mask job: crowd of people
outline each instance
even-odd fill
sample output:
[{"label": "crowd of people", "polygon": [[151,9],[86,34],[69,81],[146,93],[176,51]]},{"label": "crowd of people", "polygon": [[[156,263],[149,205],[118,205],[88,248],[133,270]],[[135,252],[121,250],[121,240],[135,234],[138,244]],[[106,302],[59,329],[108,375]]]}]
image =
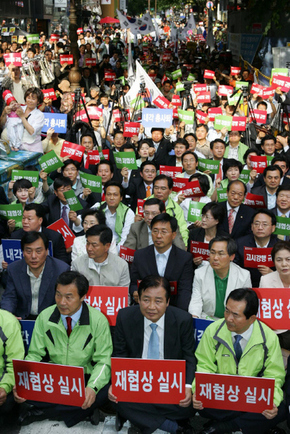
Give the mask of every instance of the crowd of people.
[{"label": "crowd of people", "polygon": [[[202,22],[178,44],[171,40],[171,24],[165,21],[160,27],[158,42],[151,36],[139,37],[129,45],[126,32],[116,28],[78,31],[78,41],[81,97],[80,104],[71,86],[69,74],[74,65],[60,59],[71,54],[69,35],[40,35],[40,43],[0,43],[0,66],[4,71],[2,86],[1,142],[7,152],[27,151],[45,154],[53,150],[63,163],[62,167],[49,173],[40,169],[38,188],[27,179],[11,180],[0,188],[0,205],[22,204],[22,221],[0,219],[0,239],[20,239],[23,258],[8,265],[2,254],[0,329],[0,417],[6,415],[18,404],[19,424],[24,425],[47,418],[63,420],[68,428],[89,417],[93,425],[99,424],[101,410],[116,413],[116,430],[120,431],[127,419],[132,423],[128,432],[149,434],[158,429],[171,433],[192,433],[197,413],[209,419],[201,433],[284,433],[278,424],[288,419],[290,428],[289,406],[290,390],[281,351],[290,351],[290,330],[273,330],[258,319],[259,299],[253,288],[290,288],[290,235],[275,235],[277,219],[290,219],[290,137],[287,106],[290,96],[278,86],[264,100],[258,90],[254,91],[254,72],[243,68],[232,74],[232,60],[226,51],[226,27],[220,22],[216,27],[216,48],[210,51],[205,42],[206,31]],[[178,405],[122,402],[111,392],[111,356],[150,359],[178,359],[186,361],[185,396]],[[31,360],[85,367],[86,395],[82,408],[26,400],[17,393],[11,359]],[[222,374],[275,378],[273,408],[253,413],[206,408],[195,395],[195,371]],[[126,104],[125,97],[133,85],[130,58],[141,64],[174,114],[171,127],[142,126],[142,109]],[[129,306],[119,310],[116,326],[110,328],[106,316],[84,302],[90,285],[108,287],[128,287]],[[245,266],[244,247],[263,249],[270,248],[274,267],[260,265],[250,268]],[[67,114],[67,133],[61,134],[51,128],[43,135],[45,113]],[[25,358],[19,320],[36,320],[31,343]],[[217,127],[212,117],[212,110],[233,120],[245,118],[246,128]],[[68,249],[61,234],[47,227],[62,218],[76,237]],[[80,144],[85,150],[81,161],[60,155],[64,141]],[[119,152],[130,152],[136,156],[137,169],[117,168],[115,157]],[[196,351],[192,317],[214,321],[206,329]],[[102,192],[96,193],[82,183],[80,173],[99,176],[102,182]],[[200,189],[197,195],[175,190],[175,184],[185,180],[196,181]],[[221,91],[222,87],[233,90],[241,82],[244,96],[235,104]],[[99,114],[88,123],[78,120],[77,114],[85,108],[96,107]],[[80,211],[72,211],[64,194],[70,190],[74,191],[82,207]],[[124,131],[124,123],[131,120],[141,124],[138,134],[128,138]],[[4,54],[21,53],[23,66],[5,65]],[[107,157],[92,165],[89,155],[92,150],[107,151]],[[192,245],[196,242],[207,244],[208,258],[193,252]],[[267,165],[261,174],[251,157],[267,156]],[[195,117],[188,123],[176,116],[178,106]],[[262,209],[244,201],[248,194],[256,195],[263,204]],[[157,109],[149,95],[141,92],[142,106]],[[134,250],[132,263],[119,256],[123,247]],[[206,160],[217,163],[218,171],[204,170],[200,164]],[[198,85],[204,85],[211,102],[202,102]],[[192,207],[201,207],[201,219],[192,219]],[[263,121],[255,118],[255,110],[265,115]],[[28,166],[25,170],[38,171],[40,167]],[[206,71],[214,71],[213,78],[207,78]],[[47,98],[46,89],[53,89],[52,96]],[[176,177],[169,176],[170,170],[177,170]]]}]

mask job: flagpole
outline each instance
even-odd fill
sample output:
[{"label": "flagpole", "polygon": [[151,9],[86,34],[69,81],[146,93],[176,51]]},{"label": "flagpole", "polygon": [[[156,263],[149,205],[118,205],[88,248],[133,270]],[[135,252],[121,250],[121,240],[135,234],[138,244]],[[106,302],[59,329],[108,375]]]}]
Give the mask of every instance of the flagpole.
[{"label": "flagpole", "polygon": [[157,15],[157,0],[155,0],[155,19]]}]

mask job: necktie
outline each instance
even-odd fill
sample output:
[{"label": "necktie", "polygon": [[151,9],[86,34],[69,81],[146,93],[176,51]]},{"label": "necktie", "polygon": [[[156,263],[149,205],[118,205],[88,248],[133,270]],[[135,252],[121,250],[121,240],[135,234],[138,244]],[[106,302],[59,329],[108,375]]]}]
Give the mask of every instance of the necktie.
[{"label": "necktie", "polygon": [[219,168],[219,172],[217,178],[219,178],[221,181],[223,178],[223,174],[222,165],[220,161]]},{"label": "necktie", "polygon": [[69,337],[72,331],[72,318],[69,316],[66,317],[67,325],[67,333],[68,337]]},{"label": "necktie", "polygon": [[242,353],[243,352],[241,347],[240,342],[242,338],[242,336],[240,335],[235,335],[234,338],[235,338],[235,342],[233,346],[235,351],[238,362],[240,360]]},{"label": "necktie", "polygon": [[64,204],[61,217],[65,222],[68,226],[69,224],[67,212],[67,206],[65,205]]},{"label": "necktie", "polygon": [[234,214],[233,216],[234,211],[232,208],[229,212],[228,219],[229,230],[229,234],[231,234],[234,224]]},{"label": "necktie", "polygon": [[[278,234],[277,237],[279,239],[284,241],[285,240],[285,236],[283,235]],[[281,217],[286,217],[286,215],[285,214],[281,214]]]},{"label": "necktie", "polygon": [[150,186],[147,186],[146,191],[146,198],[150,197],[151,195],[151,190]]},{"label": "necktie", "polygon": [[150,326],[152,330],[149,341],[148,350],[148,354],[147,358],[150,359],[159,359],[159,338],[156,330],[158,326],[156,324],[152,323]]}]

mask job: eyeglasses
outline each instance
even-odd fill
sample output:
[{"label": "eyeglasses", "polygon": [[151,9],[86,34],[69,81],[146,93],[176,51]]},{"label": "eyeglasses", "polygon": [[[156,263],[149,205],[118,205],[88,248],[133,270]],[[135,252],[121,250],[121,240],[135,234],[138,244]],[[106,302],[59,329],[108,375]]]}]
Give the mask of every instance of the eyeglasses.
[{"label": "eyeglasses", "polygon": [[271,226],[271,224],[260,222],[255,222],[254,221],[253,226],[258,227],[263,226],[261,227],[266,228],[270,226]]},{"label": "eyeglasses", "polygon": [[213,220],[214,218],[214,217],[207,215],[202,215],[201,217],[202,221],[203,219],[208,220]]},{"label": "eyeglasses", "polygon": [[171,233],[173,233],[166,230],[162,229],[161,230],[157,229],[152,229],[152,234],[156,235],[161,234],[163,236],[165,236]]},{"label": "eyeglasses", "polygon": [[157,212],[144,211],[143,213],[145,217],[154,217],[159,214],[161,213]]}]

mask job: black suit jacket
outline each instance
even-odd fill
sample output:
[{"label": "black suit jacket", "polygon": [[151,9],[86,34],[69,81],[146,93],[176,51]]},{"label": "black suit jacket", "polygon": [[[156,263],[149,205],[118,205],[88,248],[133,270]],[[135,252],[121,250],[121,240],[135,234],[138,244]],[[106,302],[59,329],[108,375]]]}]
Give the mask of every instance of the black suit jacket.
[{"label": "black suit jacket", "polygon": [[[255,182],[252,188],[252,190],[257,187],[264,186],[265,186],[265,184],[263,174],[260,174],[256,181]],[[281,185],[290,187],[290,179],[285,176],[284,175]]]},{"label": "black suit jacket", "polygon": [[[165,271],[164,277],[171,281],[177,281],[177,294],[171,296],[170,303],[172,305],[187,311],[191,297],[193,276],[193,263],[191,254],[180,249],[174,245],[172,245],[172,249],[170,253]],[[131,268],[131,275],[130,294],[137,290],[137,281],[142,279],[149,275],[158,275],[158,271],[154,251],[154,244],[147,247],[136,251],[134,255],[134,259]]]},{"label": "black suit jacket", "polygon": [[[195,367],[194,344],[194,335],[191,315],[181,310],[171,306],[168,306],[165,313],[164,336],[164,359],[186,360],[186,384],[191,384],[194,377]],[[141,312],[139,306],[133,306],[119,310],[117,319],[114,336],[114,347],[113,356],[127,358],[142,358],[144,335],[144,317]]]},{"label": "black suit jacket", "polygon": [[[253,233],[245,236],[240,238],[236,241],[237,243],[237,250],[234,261],[235,263],[244,268],[244,247],[257,247],[255,241]],[[259,286],[261,275],[260,271],[256,268],[247,268],[249,271],[251,275],[252,285],[254,287],[259,287]],[[276,243],[278,240],[276,235],[271,235],[268,247],[273,247]],[[275,270],[274,266],[272,269]]]},{"label": "black suit jacket", "polygon": [[[70,256],[66,251],[64,240],[61,234],[56,231],[43,227],[42,228],[42,233],[47,236],[47,237],[51,242],[52,240],[53,250],[53,257],[54,257],[67,263],[68,264],[70,264],[71,260],[70,261]],[[26,232],[22,229],[20,229],[12,233],[11,236],[12,239],[22,239]]]},{"label": "black suit jacket", "polygon": [[144,183],[143,178],[138,177],[134,177],[131,181],[131,176],[128,188],[125,190],[125,194],[130,196],[130,205],[131,209],[135,212],[137,207],[137,200],[140,199],[145,199],[146,197],[146,191]]},{"label": "black suit jacket", "polygon": [[[170,141],[169,141],[164,138],[163,138],[159,144],[158,148],[154,155],[153,161],[159,166],[160,165],[165,165],[167,164],[168,154],[172,149],[173,147]],[[149,138],[148,143],[152,144],[153,146],[153,140]]]},{"label": "black suit jacket", "polygon": [[[247,205],[241,204],[235,220],[232,232],[230,235],[233,239],[239,238],[251,232],[251,221],[254,214],[255,210]],[[222,222],[218,226],[218,228],[229,234],[229,229],[227,213],[227,206],[226,208],[227,201],[220,204],[225,208],[226,212],[226,216]]]},{"label": "black suit jacket", "polygon": [[[53,194],[53,195],[48,196],[47,200],[46,201],[41,203],[41,205],[44,209],[45,213],[47,216],[48,225],[52,224],[53,223],[61,218],[61,207],[59,199]],[[79,198],[78,198],[80,202],[83,207],[85,210],[88,206],[87,202]],[[83,210],[81,210],[77,212],[78,215],[82,213]],[[72,223],[70,220],[69,225],[71,229],[72,227]]]},{"label": "black suit jacket", "polygon": [[[194,228],[189,230],[188,247],[188,249],[186,250],[190,251],[190,242],[193,241],[204,242],[205,233],[205,229],[204,229],[201,227],[194,227]],[[222,230],[218,227],[217,230],[217,236],[221,236],[228,235],[227,233]]]},{"label": "black suit jacket", "polygon": [[266,190],[266,186],[265,184],[259,187],[254,187],[251,189],[251,193],[257,195],[263,196],[267,207],[268,208],[267,194]]}]

